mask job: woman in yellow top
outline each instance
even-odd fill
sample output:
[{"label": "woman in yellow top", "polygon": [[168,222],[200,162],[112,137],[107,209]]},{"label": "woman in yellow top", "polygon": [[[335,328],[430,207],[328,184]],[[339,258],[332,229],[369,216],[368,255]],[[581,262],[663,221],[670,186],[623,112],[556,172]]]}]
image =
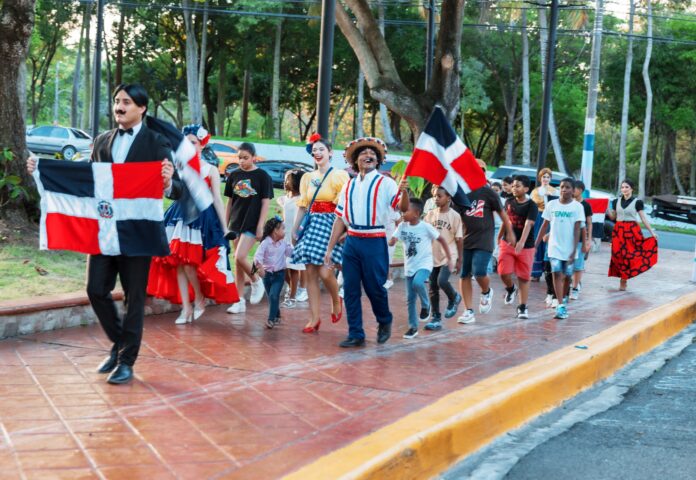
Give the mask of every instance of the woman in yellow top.
[{"label": "woman in yellow top", "polygon": [[[550,185],[552,175],[552,171],[548,168],[544,168],[538,172],[537,183],[538,187],[533,190],[531,194],[531,198],[538,207],[538,215],[534,225],[534,237],[536,237],[543,222],[542,215],[549,196],[559,196],[558,190]],[[534,281],[538,281],[543,273],[546,250],[546,242],[541,242],[536,251],[531,276]]]},{"label": "woman in yellow top", "polygon": [[[338,201],[338,197],[343,187],[350,180],[347,171],[332,168],[330,164],[333,151],[330,142],[317,136],[310,137],[311,153],[318,169],[302,177],[300,185],[300,197],[297,202],[298,210],[291,238],[296,239],[298,231],[302,225],[305,215],[310,215],[309,222],[301,232],[301,238],[297,240],[290,263],[306,265],[306,278],[311,316],[310,320],[303,330],[304,334],[319,331],[320,321],[320,278],[331,296],[332,304],[331,320],[335,323],[341,319],[343,307],[338,292],[338,287],[334,272],[324,265],[324,259],[336,216],[334,212]],[[335,264],[341,264],[342,244],[337,244],[332,253],[332,259]]]}]

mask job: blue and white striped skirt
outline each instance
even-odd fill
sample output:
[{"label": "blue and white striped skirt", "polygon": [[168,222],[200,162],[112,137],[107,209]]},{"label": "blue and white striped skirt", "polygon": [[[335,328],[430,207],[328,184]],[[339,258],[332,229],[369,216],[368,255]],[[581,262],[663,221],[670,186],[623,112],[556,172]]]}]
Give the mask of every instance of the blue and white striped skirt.
[{"label": "blue and white striped skirt", "polygon": [[[310,223],[302,237],[295,247],[291,259],[291,263],[296,264],[302,264],[323,265],[327,247],[330,239],[334,221],[339,221],[334,213],[310,213],[311,217]],[[340,265],[342,261],[342,254],[343,244],[337,244],[333,249],[331,257],[333,263]]]}]

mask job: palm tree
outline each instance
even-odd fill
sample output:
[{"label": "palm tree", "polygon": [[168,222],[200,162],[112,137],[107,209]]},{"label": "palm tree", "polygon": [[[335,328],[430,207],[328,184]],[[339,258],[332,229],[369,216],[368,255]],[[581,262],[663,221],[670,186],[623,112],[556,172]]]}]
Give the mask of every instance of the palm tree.
[{"label": "palm tree", "polygon": [[621,182],[626,178],[626,149],[628,125],[628,119],[630,95],[630,83],[633,55],[633,22],[635,10],[634,0],[629,0],[630,6],[628,40],[626,58],[626,63],[624,75],[624,87],[622,111],[621,124],[620,151],[619,152],[619,170],[618,181]]},{"label": "palm tree", "polygon": [[646,173],[647,158],[652,110],[652,102],[653,96],[649,74],[649,68],[653,43],[652,30],[652,7],[651,0],[646,0],[647,8],[647,41],[646,54],[642,70],[642,74],[646,91],[646,106],[642,147],[639,171],[639,198],[643,199],[645,195]]}]

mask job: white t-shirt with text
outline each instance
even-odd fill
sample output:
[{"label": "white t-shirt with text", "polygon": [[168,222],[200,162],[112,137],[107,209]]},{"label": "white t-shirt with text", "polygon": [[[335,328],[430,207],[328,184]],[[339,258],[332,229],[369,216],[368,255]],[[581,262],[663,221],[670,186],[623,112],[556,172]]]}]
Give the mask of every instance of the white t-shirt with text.
[{"label": "white t-shirt with text", "polygon": [[576,245],[574,242],[574,232],[575,222],[584,222],[584,210],[581,204],[574,200],[567,204],[562,204],[559,199],[554,199],[547,204],[543,213],[543,218],[549,221],[550,225],[548,247],[548,257],[563,260],[568,260]]},{"label": "white t-shirt with text", "polygon": [[433,259],[432,242],[440,236],[439,232],[431,225],[425,221],[421,221],[415,225],[405,222],[400,223],[392,237],[396,238],[402,242],[404,246],[405,268],[405,275],[409,277],[414,275],[419,270],[424,269],[431,271],[433,267]]}]

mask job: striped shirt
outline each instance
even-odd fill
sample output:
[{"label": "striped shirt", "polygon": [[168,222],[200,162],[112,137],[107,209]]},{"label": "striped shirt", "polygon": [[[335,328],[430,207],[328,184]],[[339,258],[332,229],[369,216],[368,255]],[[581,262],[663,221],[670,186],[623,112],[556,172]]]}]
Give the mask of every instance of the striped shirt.
[{"label": "striped shirt", "polygon": [[359,175],[349,181],[343,188],[339,196],[335,214],[342,219],[347,227],[349,235],[361,237],[385,237],[385,226],[389,221],[392,211],[397,209],[400,198],[400,194],[396,182],[390,178],[382,175],[376,170],[372,170],[363,178]]}]

